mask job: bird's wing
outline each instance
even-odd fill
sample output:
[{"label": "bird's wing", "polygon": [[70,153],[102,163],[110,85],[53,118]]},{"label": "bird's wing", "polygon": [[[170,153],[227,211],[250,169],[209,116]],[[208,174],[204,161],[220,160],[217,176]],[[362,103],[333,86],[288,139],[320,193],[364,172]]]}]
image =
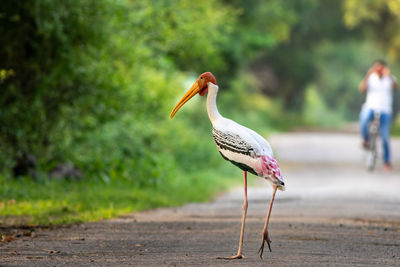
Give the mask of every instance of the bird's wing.
[{"label": "bird's wing", "polygon": [[278,165],[275,159],[270,145],[266,140],[254,131],[231,120],[224,118],[213,124],[213,135],[218,149],[224,158],[230,161],[242,169],[249,171],[259,176],[270,178],[271,182],[281,187],[284,185],[282,176]]},{"label": "bird's wing", "polygon": [[224,118],[213,125],[213,131],[217,131],[222,138],[223,134],[223,139],[234,147],[239,148],[243,151],[251,152],[252,156],[256,157],[261,156],[273,156],[273,153],[270,144],[261,136],[254,131],[235,122],[231,120]]},{"label": "bird's wing", "polygon": [[264,155],[273,156],[273,152],[271,147],[267,140],[265,139],[260,135],[254,131],[250,129],[240,125],[242,127],[253,137],[262,150],[260,154],[260,155]]},{"label": "bird's wing", "polygon": [[260,150],[257,144],[254,140],[246,138],[247,136],[242,134],[236,129],[231,129],[228,127],[218,127],[222,125],[213,124],[213,136],[218,150],[224,159],[229,161],[244,171],[248,171],[256,175],[259,175],[259,173],[255,168],[258,161],[257,154]]}]

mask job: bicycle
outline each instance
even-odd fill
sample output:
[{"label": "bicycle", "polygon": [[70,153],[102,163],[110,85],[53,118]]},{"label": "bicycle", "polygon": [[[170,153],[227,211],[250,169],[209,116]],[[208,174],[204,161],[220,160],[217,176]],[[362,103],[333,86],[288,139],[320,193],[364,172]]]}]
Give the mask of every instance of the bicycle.
[{"label": "bicycle", "polygon": [[380,113],[374,111],[374,118],[372,122],[370,123],[369,128],[369,138],[370,136],[369,144],[367,148],[366,162],[366,166],[369,171],[373,171],[375,168],[378,154],[377,149],[377,140],[379,135],[380,121]]}]

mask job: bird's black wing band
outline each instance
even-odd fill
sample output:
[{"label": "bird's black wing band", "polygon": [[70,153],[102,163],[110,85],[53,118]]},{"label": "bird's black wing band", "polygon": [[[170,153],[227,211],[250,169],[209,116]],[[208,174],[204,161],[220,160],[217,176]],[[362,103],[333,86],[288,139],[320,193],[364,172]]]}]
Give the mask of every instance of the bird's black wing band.
[{"label": "bird's black wing band", "polygon": [[241,138],[237,135],[229,134],[224,133],[213,128],[213,134],[214,140],[218,148],[218,149],[227,150],[232,151],[230,152],[238,153],[246,155],[251,156],[255,153],[252,147]]}]

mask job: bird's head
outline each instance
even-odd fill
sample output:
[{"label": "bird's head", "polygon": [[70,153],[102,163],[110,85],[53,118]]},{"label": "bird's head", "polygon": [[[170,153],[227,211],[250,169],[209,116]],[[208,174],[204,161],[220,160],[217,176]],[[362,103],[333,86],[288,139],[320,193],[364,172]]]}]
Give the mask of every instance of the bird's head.
[{"label": "bird's head", "polygon": [[190,89],[182,98],[174,108],[170,114],[170,118],[172,119],[178,110],[189,100],[195,95],[198,93],[202,96],[206,94],[208,91],[208,82],[210,82],[216,85],[217,85],[217,83],[216,79],[212,73],[210,72],[206,72],[202,74],[201,74],[196,81],[192,86]]}]

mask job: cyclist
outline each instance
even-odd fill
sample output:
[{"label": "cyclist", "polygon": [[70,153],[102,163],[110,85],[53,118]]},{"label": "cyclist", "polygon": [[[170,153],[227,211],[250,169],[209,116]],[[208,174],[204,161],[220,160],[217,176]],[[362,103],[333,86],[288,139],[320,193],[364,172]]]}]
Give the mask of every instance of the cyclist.
[{"label": "cyclist", "polygon": [[392,111],[393,91],[397,86],[396,78],[390,74],[390,70],[387,64],[384,60],[376,60],[360,83],[359,88],[359,92],[366,92],[366,100],[362,107],[360,114],[360,124],[363,141],[363,147],[368,149],[369,145],[368,125],[374,119],[374,112],[380,112],[380,129],[379,129],[382,139],[383,149],[384,171],[392,171],[390,156],[390,146],[389,142]]}]

